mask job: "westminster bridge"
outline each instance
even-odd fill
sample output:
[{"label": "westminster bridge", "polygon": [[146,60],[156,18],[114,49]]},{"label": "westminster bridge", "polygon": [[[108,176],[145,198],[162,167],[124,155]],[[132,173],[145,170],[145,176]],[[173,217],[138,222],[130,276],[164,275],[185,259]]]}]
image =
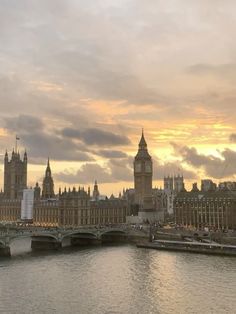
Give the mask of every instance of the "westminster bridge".
[{"label": "westminster bridge", "polygon": [[69,241],[71,246],[80,246],[95,245],[104,243],[135,242],[148,238],[149,234],[148,229],[134,229],[129,226],[120,226],[112,227],[99,227],[101,228],[90,227],[86,228],[82,227],[75,229],[65,229],[61,228],[53,229],[44,229],[40,230],[32,228],[30,229],[8,230],[4,232],[0,233],[0,256],[11,256],[10,246],[13,241],[25,238],[31,238],[31,246],[32,250],[50,250],[62,248],[63,242],[65,240]]}]

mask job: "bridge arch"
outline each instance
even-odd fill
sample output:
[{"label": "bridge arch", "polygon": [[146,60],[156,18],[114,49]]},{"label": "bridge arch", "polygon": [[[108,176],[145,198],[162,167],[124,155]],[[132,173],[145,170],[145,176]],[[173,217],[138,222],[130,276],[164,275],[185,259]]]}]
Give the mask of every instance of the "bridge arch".
[{"label": "bridge arch", "polygon": [[101,232],[100,235],[101,236],[110,234],[113,235],[125,235],[128,233],[124,230],[120,229],[109,229],[111,230],[106,230]]},{"label": "bridge arch", "polygon": [[62,236],[62,240],[68,238],[73,238],[90,239],[97,239],[97,234],[92,232],[84,231],[75,231],[70,233],[69,233]]},{"label": "bridge arch", "polygon": [[128,236],[126,231],[125,230],[115,229],[116,230],[112,229],[114,230],[107,230],[103,232],[100,233],[100,238],[102,243],[115,243],[126,242]]},{"label": "bridge arch", "polygon": [[31,238],[34,239],[40,238],[45,239],[49,239],[53,240],[58,241],[58,235],[47,233],[40,233],[38,234],[31,234]]}]

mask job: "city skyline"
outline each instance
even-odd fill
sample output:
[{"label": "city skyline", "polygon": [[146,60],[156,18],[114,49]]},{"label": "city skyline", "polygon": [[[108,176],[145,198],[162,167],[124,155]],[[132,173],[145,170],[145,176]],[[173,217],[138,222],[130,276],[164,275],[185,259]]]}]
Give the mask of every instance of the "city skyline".
[{"label": "city skyline", "polygon": [[[154,180],[152,179],[153,184],[153,188],[159,188],[163,190],[165,189],[165,179],[177,177],[181,177],[185,180],[183,173],[179,167],[176,172],[170,172],[166,173],[164,166],[162,169],[163,173],[163,177],[159,180],[155,180],[155,173],[152,172],[152,177],[154,173]],[[148,147],[144,134],[143,128],[142,131],[138,147],[139,147],[133,157],[133,161],[131,166],[132,167],[132,182],[130,182],[130,186],[123,186],[123,188],[114,192],[112,189],[111,195],[115,195],[117,196],[125,190],[128,189],[134,189],[135,185],[134,178],[136,170],[135,165],[135,161],[137,156],[135,157],[136,153],[140,150],[140,146],[143,140],[147,149]],[[31,184],[27,184],[28,188],[34,188],[36,184],[43,188],[45,178],[48,178],[47,172],[50,172],[50,177],[53,176],[53,171],[51,169],[49,162],[51,163],[49,156],[46,163],[43,167],[44,167],[44,175],[38,180],[37,180]],[[69,188],[87,187],[89,189],[95,185],[99,182],[99,178],[95,177],[93,181],[89,184],[81,184],[81,182],[75,182],[63,186],[56,184],[55,194],[57,194],[60,189]],[[16,134],[15,141],[15,148],[14,146],[11,152],[6,149],[4,156],[9,162],[13,157],[14,151],[18,154],[20,159],[26,156],[26,160],[28,160],[27,150],[25,149],[23,154],[21,155],[19,150],[17,144],[20,139]],[[204,177],[200,177],[195,181],[187,178],[187,184],[184,184],[185,189],[190,191],[193,187],[193,183],[199,185],[200,188],[200,183],[204,180],[209,181],[209,179]],[[228,180],[219,180],[217,181],[213,180],[219,184],[225,182],[233,182]],[[154,172],[157,166],[154,161]],[[28,182],[32,182],[32,178],[28,178]],[[155,185],[156,182],[160,183],[160,186]],[[150,157],[152,161],[152,156],[149,155],[149,159]],[[52,183],[54,187],[54,179]],[[102,184],[98,186],[104,186]],[[87,178],[84,179],[87,180]]]},{"label": "city skyline", "polygon": [[[105,194],[117,194],[125,187],[133,187],[133,160],[143,126],[154,166],[154,185],[161,186],[164,174],[183,172],[187,185],[202,178],[209,178],[215,181],[234,180],[236,172],[235,87],[235,46],[234,42],[236,6],[235,1],[228,1],[223,7],[220,1],[214,1],[214,10],[212,10],[212,1],[189,1],[187,6],[184,2],[174,1],[164,5],[161,1],[149,1],[148,7],[142,1],[121,0],[114,3],[106,1],[87,2],[79,1],[42,1],[35,3],[25,1],[2,2],[0,37],[1,41],[0,54],[1,106],[0,151],[3,159],[6,147],[10,152],[16,133],[20,138],[19,149],[26,148],[29,156],[29,187],[42,180],[48,155],[50,158],[56,191],[60,186],[91,185],[96,178]],[[4,174],[2,162],[0,177]]]}]

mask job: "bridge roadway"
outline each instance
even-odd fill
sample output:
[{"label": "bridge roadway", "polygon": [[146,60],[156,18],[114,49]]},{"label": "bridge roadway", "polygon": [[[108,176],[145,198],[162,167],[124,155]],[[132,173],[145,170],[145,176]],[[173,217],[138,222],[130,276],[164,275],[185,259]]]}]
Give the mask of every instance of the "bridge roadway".
[{"label": "bridge roadway", "polygon": [[113,227],[104,227],[100,228],[92,227],[88,227],[86,228],[82,227],[75,229],[66,229],[60,228],[56,229],[40,230],[32,228],[29,231],[28,229],[22,230],[17,230],[13,232],[4,232],[0,233],[0,256],[11,256],[10,248],[10,244],[15,240],[23,238],[31,238],[31,247],[33,250],[37,250],[58,249],[62,247],[62,242],[67,239],[73,247],[75,245],[81,246],[86,245],[92,245],[104,243],[115,242],[119,242],[136,241],[148,237],[148,230],[143,229],[141,230],[133,230],[130,226],[126,226],[122,225],[120,228],[119,226]]}]

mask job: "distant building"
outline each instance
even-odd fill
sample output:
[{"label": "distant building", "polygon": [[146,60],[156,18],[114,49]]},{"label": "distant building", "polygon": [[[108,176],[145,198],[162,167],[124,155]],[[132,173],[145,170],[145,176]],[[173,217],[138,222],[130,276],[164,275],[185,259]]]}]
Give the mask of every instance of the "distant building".
[{"label": "distant building", "polygon": [[212,191],[216,191],[217,187],[217,186],[212,180],[208,179],[203,179],[205,180],[201,180],[201,191],[204,192]]},{"label": "distant building", "polygon": [[174,177],[174,191],[177,193],[181,192],[185,190],[184,181],[184,180],[183,176],[179,175],[175,176]]},{"label": "distant building", "polygon": [[14,150],[13,149],[11,158],[9,161],[8,153],[6,152],[4,160],[4,198],[7,199],[21,199],[23,196],[23,190],[27,188],[27,154],[25,151],[24,155],[23,160],[21,160],[19,152],[14,152]]},{"label": "distant building", "polygon": [[50,165],[49,159],[48,157],[47,168],[46,166],[45,176],[43,180],[42,197],[42,198],[47,199],[54,198],[55,194],[54,193],[54,182],[52,176]]},{"label": "distant building", "polygon": [[167,198],[165,193],[163,189],[159,188],[154,188],[152,192],[153,194],[153,201],[154,207],[156,214],[156,220],[160,221],[164,221],[166,216],[167,208]]},{"label": "distant building", "polygon": [[191,192],[199,192],[198,186],[197,183],[193,183]]},{"label": "distant building", "polygon": [[164,177],[164,189],[167,193],[167,191],[171,192],[174,191],[174,183],[173,176],[169,176],[169,175],[166,177]]},{"label": "distant building", "polygon": [[36,184],[34,188],[34,198],[35,200],[39,200],[41,196],[41,189],[37,181]]},{"label": "distant building", "polygon": [[90,197],[89,193],[84,190],[84,188],[79,188],[77,191],[74,187],[72,190],[70,188],[67,192],[66,188],[59,196],[59,226],[69,226],[90,225],[90,207],[89,200],[90,202]]},{"label": "distant building", "polygon": [[225,190],[232,191],[236,191],[236,182],[228,181],[227,182],[223,182],[219,183],[219,187],[218,185],[219,190]]},{"label": "distant building", "polygon": [[196,191],[194,188],[194,191],[188,192],[182,192],[177,195],[174,201],[174,213],[175,221],[178,225],[191,226],[200,229],[207,227],[211,229],[236,229],[236,192],[228,191],[205,190],[201,191]]},{"label": "distant building", "polygon": [[164,192],[166,196],[166,212],[168,215],[172,215],[174,211],[174,200],[177,194],[181,192],[185,191],[185,188],[183,175],[171,176],[168,175],[167,177],[164,177]]},{"label": "distant building", "polygon": [[109,199],[102,200],[96,201],[91,201],[90,204],[90,224],[100,225],[113,224],[125,223],[126,221],[126,216],[130,216],[130,209],[126,200],[118,198],[112,197]]},{"label": "distant building", "polygon": [[42,199],[35,199],[34,203],[33,220],[34,225],[39,226],[37,225],[46,226],[59,226],[60,218],[60,212],[59,199],[55,198],[56,199],[44,199],[40,198]]},{"label": "distant building", "polygon": [[96,179],[95,182],[94,186],[92,199],[96,201],[99,200],[100,193],[99,193],[97,181]]}]

